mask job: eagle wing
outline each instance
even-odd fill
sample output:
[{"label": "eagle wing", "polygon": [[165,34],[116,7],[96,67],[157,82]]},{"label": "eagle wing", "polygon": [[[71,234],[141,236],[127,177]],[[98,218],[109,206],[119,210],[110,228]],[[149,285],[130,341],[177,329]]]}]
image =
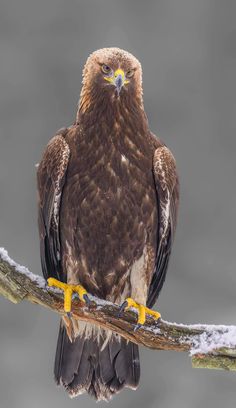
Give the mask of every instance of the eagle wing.
[{"label": "eagle wing", "polygon": [[161,146],[155,150],[153,161],[153,172],[157,194],[158,210],[158,243],[154,273],[150,284],[147,302],[147,307],[152,307],[156,300],[164,282],[168,265],[172,245],[176,227],[178,207],[179,197],[179,184],[175,160],[169,149],[165,146]]},{"label": "eagle wing", "polygon": [[70,150],[68,145],[63,136],[64,128],[62,131],[52,138],[47,146],[40,163],[37,172],[38,198],[38,219],[40,239],[40,251],[42,268],[45,279],[49,277],[53,277],[60,280],[65,281],[66,277],[63,274],[61,264],[60,237],[60,205],[63,188],[66,177],[66,173],[70,155]]}]

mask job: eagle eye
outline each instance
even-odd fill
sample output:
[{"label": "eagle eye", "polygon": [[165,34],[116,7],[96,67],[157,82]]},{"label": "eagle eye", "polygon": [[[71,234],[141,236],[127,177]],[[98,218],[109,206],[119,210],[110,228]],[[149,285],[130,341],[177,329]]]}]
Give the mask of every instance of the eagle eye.
[{"label": "eagle eye", "polygon": [[134,74],[134,69],[131,69],[127,71],[126,74],[126,78],[131,78]]},{"label": "eagle eye", "polygon": [[103,64],[101,68],[103,73],[108,74],[109,74],[113,71],[112,70],[108,65],[104,64]]}]

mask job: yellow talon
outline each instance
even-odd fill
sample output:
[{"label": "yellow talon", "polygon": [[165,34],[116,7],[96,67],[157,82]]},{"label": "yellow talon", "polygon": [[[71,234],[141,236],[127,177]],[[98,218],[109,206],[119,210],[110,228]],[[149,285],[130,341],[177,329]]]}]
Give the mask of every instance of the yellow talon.
[{"label": "yellow talon", "polygon": [[63,290],[64,292],[64,310],[67,314],[71,311],[71,307],[72,299],[73,292],[76,292],[78,295],[80,300],[85,303],[86,302],[84,297],[87,295],[87,291],[80,285],[76,285],[64,283],[54,278],[48,278],[47,283],[48,281],[48,286],[53,286]]},{"label": "yellow talon", "polygon": [[159,319],[161,316],[162,315],[158,312],[152,310],[143,305],[137,303],[131,298],[127,298],[125,302],[124,302],[126,306],[125,305],[125,310],[127,310],[131,308],[132,307],[136,309],[137,309],[138,313],[138,322],[137,320],[138,325],[144,325],[146,320],[146,314],[153,316],[155,319]]}]

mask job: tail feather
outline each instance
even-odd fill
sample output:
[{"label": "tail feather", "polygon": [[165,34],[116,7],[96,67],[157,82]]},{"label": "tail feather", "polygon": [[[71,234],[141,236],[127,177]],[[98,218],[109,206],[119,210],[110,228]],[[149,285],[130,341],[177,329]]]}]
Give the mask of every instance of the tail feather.
[{"label": "tail feather", "polygon": [[61,324],[59,332],[54,369],[54,373],[57,384],[63,385],[72,397],[87,392],[97,400],[108,400],[115,394],[125,387],[136,389],[139,382],[140,372],[140,368],[138,346],[121,338],[119,335],[113,335],[104,343],[107,332],[103,331],[104,336],[97,336],[95,330],[90,338],[86,338],[82,335],[78,336],[72,343],[67,335],[65,327]]}]

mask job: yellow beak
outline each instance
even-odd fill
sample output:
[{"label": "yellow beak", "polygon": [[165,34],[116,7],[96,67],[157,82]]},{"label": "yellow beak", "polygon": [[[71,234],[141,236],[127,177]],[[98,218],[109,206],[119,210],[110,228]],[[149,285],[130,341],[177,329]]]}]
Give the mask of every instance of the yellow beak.
[{"label": "yellow beak", "polygon": [[104,76],[104,79],[112,84],[113,84],[116,88],[119,95],[120,91],[124,84],[130,83],[128,82],[130,81],[126,79],[125,74],[123,70],[119,68],[114,72],[113,76],[107,77]]}]

